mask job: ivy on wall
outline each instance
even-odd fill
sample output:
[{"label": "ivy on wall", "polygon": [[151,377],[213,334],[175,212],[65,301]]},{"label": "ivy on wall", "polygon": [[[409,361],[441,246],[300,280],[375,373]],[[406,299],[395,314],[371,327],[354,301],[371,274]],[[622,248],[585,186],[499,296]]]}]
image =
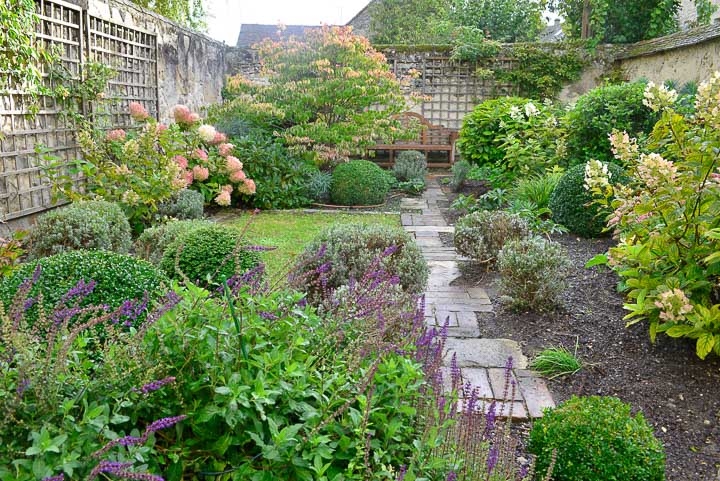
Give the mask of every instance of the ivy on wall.
[{"label": "ivy on wall", "polygon": [[565,43],[550,47],[545,45],[531,44],[514,44],[508,56],[514,60],[514,66],[508,70],[498,70],[495,74],[495,79],[510,83],[518,87],[520,95],[537,99],[557,97],[564,85],[579,79],[587,63],[581,47]]},{"label": "ivy on wall", "polygon": [[[520,95],[539,99],[556,97],[566,84],[579,79],[586,64],[587,53],[581,44],[566,42],[553,44],[519,43],[504,45],[480,36],[475,32],[468,30],[465,35],[457,36],[451,52],[451,60],[477,63],[476,75],[482,78],[491,79],[516,86]],[[498,57],[503,57],[514,65],[509,69],[496,67]]]},{"label": "ivy on wall", "polygon": [[35,40],[35,30],[38,19],[34,0],[5,0],[0,2],[0,47],[0,91],[21,91],[29,96],[35,101],[44,89],[43,76],[40,66],[53,60],[53,55],[48,51],[37,46]]}]

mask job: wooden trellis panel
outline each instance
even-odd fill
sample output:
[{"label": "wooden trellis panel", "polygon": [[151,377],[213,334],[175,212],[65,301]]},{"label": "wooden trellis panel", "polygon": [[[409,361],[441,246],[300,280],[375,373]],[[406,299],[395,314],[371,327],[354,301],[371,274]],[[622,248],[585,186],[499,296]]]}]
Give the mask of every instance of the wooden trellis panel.
[{"label": "wooden trellis panel", "polygon": [[[28,115],[30,107],[29,98],[5,77],[0,88],[0,125],[2,129],[0,136],[0,219],[4,220],[16,218],[46,209],[51,205],[49,185],[43,175],[35,148],[42,145],[54,155],[66,159],[76,158],[78,153],[75,141],[75,132],[67,120],[61,114],[62,108],[50,97],[39,98],[39,110],[35,116]],[[73,79],[79,79],[83,57],[82,10],[78,7],[59,0],[37,0],[37,10],[39,21],[36,31],[38,41],[46,48],[55,48],[60,56],[62,65]],[[46,85],[50,86],[50,78],[44,73]]]},{"label": "wooden trellis panel", "polygon": [[143,104],[152,117],[158,118],[158,82],[157,59],[157,40],[155,35],[134,27],[128,27],[112,21],[88,15],[87,20],[88,52],[88,61],[108,65],[117,71],[116,77],[110,81],[107,95],[113,101],[100,107],[94,106],[94,121],[107,128],[127,128],[133,125],[127,110],[129,103],[134,101]]},{"label": "wooden trellis panel", "polygon": [[[517,90],[511,85],[500,84],[496,80],[480,78],[475,72],[478,66],[465,62],[454,62],[444,55],[430,54],[406,54],[388,55],[391,68],[398,77],[406,77],[412,69],[417,72],[417,78],[410,84],[410,90],[420,93],[429,98],[415,109],[433,124],[440,125],[453,129],[459,129],[463,118],[476,105],[484,100],[504,95],[513,95]],[[495,61],[492,70],[509,68],[513,60],[500,58]]]},{"label": "wooden trellis panel", "polygon": [[[128,111],[129,102],[136,101],[144,105],[151,115],[158,117],[157,39],[154,34],[88,14],[79,7],[60,0],[36,0],[39,22],[36,29],[36,39],[44,48],[54,48],[59,54],[66,75],[71,81],[82,82],[88,62],[99,62],[114,68],[118,73],[110,82],[106,95],[111,101],[102,105],[78,105],[80,111],[91,118],[98,128],[127,128],[132,126]],[[47,209],[52,206],[50,185],[42,170],[42,162],[36,153],[36,148],[41,147],[63,160],[69,161],[81,157],[76,142],[76,131],[70,120],[63,115],[63,108],[51,97],[40,97],[37,115],[30,115],[30,99],[6,76],[0,76],[0,221],[18,218]],[[52,77],[44,73],[46,85],[51,87]]]}]

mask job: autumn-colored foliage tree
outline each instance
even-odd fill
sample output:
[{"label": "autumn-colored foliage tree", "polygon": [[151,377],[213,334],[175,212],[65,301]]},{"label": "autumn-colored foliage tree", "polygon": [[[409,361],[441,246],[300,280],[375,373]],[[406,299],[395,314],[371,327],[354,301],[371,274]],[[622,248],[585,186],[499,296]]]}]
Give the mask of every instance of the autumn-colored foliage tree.
[{"label": "autumn-colored foliage tree", "polygon": [[231,100],[224,109],[255,118],[262,112],[267,113],[278,128],[276,132],[293,150],[312,152],[320,163],[344,160],[350,155],[362,153],[366,147],[380,140],[389,142],[401,132],[400,125],[394,117],[409,107],[400,82],[390,70],[383,54],[373,49],[367,39],[353,34],[350,27],[325,27],[309,30],[304,37],[279,41],[267,40],[258,46],[266,84],[256,84],[238,76],[229,78],[225,93]]}]

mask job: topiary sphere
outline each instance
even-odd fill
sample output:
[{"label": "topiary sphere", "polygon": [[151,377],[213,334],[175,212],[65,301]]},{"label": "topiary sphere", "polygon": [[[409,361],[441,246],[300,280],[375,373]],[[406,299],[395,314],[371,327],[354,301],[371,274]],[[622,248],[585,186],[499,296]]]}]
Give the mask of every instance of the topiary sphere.
[{"label": "topiary sphere", "polygon": [[588,397],[573,397],[553,410],[546,410],[544,416],[534,422],[528,441],[528,450],[536,456],[536,472],[545,473],[551,462],[554,450],[557,454],[556,461],[552,474],[553,481],[661,481],[665,479],[665,456],[662,444],[654,437],[653,430],[640,412],[632,417],[631,406],[613,397],[592,396]]},{"label": "topiary sphere", "polygon": [[353,206],[358,205],[376,205],[384,202],[389,189],[387,176],[383,169],[371,161],[361,160],[353,160],[337,166],[333,171],[330,192],[331,201],[337,205]]},{"label": "topiary sphere", "polygon": [[583,164],[588,160],[593,159],[612,163],[613,157],[608,135],[613,130],[626,131],[633,137],[651,132],[659,116],[643,104],[646,81],[636,81],[636,82],[596,87],[578,98],[574,106],[567,114],[567,122],[569,126],[567,140],[567,149],[569,157],[575,163]]},{"label": "topiary sphere", "polygon": [[203,286],[221,283],[236,274],[242,273],[257,266],[260,261],[258,255],[252,251],[245,250],[242,245],[242,237],[239,231],[227,226],[216,224],[189,230],[183,233],[166,248],[160,265],[162,270],[172,279],[182,279],[186,277],[191,281]]},{"label": "topiary sphere", "polygon": [[[150,302],[165,294],[165,286],[168,280],[157,268],[145,261],[132,256],[105,251],[90,251],[76,250],[48,257],[24,264],[11,275],[0,282],[0,295],[7,311],[20,285],[24,280],[32,278],[38,265],[41,269],[39,277],[29,292],[28,297],[37,300],[42,293],[44,311],[49,315],[61,299],[80,281],[87,283],[95,281],[95,287],[83,298],[73,297],[67,301],[67,307],[73,306],[80,299],[79,306],[107,305],[111,310],[117,308],[127,300],[142,299],[148,293]],[[32,324],[38,317],[38,306],[36,302],[26,312],[26,319]],[[142,313],[137,320],[142,320],[146,313]]]},{"label": "topiary sphere", "polygon": [[199,219],[193,220],[172,220],[166,223],[155,226],[145,230],[136,240],[134,244],[134,251],[135,255],[152,263],[152,264],[160,267],[166,248],[174,241],[189,231],[200,228],[215,225],[214,221]]},{"label": "topiary sphere", "polygon": [[[583,237],[592,238],[602,236],[606,223],[606,217],[610,212],[593,201],[593,196],[585,187],[585,164],[574,166],[567,170],[556,186],[550,198],[549,207],[552,212],[552,218],[554,222],[564,225],[568,230]],[[620,166],[610,163],[608,169],[611,184],[626,184],[629,180]]]}]

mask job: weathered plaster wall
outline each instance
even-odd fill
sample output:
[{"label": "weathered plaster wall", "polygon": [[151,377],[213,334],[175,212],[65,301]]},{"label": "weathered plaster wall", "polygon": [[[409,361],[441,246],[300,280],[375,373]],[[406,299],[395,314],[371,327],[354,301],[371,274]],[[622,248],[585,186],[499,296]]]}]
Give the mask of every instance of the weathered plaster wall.
[{"label": "weathered plaster wall", "polygon": [[207,36],[177,24],[161,16],[142,8],[127,0],[74,0],[73,3],[79,4],[88,10],[93,15],[112,20],[156,34],[158,43],[158,61],[159,111],[161,120],[168,120],[173,106],[177,104],[185,104],[194,110],[221,101],[221,91],[227,71],[226,52],[228,48],[224,43],[214,40]]},{"label": "weathered plaster wall", "polygon": [[700,82],[710,77],[715,70],[720,70],[720,24],[710,25],[656,39],[642,42],[630,46],[616,56],[616,64],[630,81],[644,77],[657,83],[672,79],[682,84],[688,82]]}]

